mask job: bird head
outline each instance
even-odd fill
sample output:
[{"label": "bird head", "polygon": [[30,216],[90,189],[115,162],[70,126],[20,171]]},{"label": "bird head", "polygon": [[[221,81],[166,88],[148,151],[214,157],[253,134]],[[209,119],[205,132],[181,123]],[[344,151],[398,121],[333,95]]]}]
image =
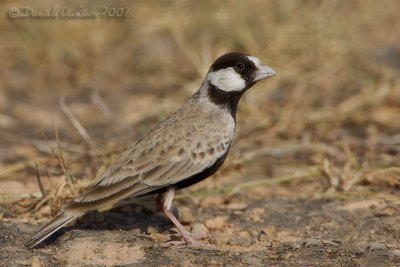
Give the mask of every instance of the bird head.
[{"label": "bird head", "polygon": [[237,52],[233,52],[222,55],[212,64],[205,80],[218,89],[228,93],[238,93],[243,92],[250,88],[258,81],[269,78],[278,74],[275,70],[268,66],[261,63],[261,61],[257,57]]}]

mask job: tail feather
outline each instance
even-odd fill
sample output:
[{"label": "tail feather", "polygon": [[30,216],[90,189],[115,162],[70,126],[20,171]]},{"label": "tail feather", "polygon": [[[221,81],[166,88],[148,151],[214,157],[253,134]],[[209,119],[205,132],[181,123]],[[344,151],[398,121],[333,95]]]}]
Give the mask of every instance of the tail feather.
[{"label": "tail feather", "polygon": [[[65,205],[60,214],[47,224],[36,234],[32,238],[26,245],[31,248],[35,247],[65,225],[74,220],[80,217],[87,212],[91,210],[94,210],[107,205],[112,204],[120,200],[130,196],[140,196],[155,191],[161,187],[150,187],[144,184],[137,184],[129,185],[128,183],[127,187],[123,187],[110,194],[105,194],[108,190],[101,191],[104,189],[95,187],[82,196],[75,199]],[[98,193],[104,193],[103,195]]]},{"label": "tail feather", "polygon": [[61,228],[73,220],[81,216],[79,215],[81,214],[71,213],[62,213],[58,215],[54,218],[54,219],[45,225],[38,233],[34,235],[26,245],[31,248],[35,247],[54,233]]}]

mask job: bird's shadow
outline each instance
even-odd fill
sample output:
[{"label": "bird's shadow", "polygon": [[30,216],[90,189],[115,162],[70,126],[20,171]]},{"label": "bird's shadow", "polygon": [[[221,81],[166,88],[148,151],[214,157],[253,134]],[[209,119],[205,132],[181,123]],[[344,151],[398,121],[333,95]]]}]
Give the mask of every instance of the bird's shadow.
[{"label": "bird's shadow", "polygon": [[89,212],[77,220],[73,225],[62,228],[37,246],[37,248],[41,248],[51,244],[56,241],[59,237],[72,230],[87,230],[91,231],[112,230],[118,230],[129,231],[135,229],[139,229],[140,233],[146,233],[150,226],[155,228],[161,232],[163,232],[173,227],[173,224],[166,218],[164,214],[157,209],[154,204],[146,203],[147,205],[129,204],[122,205],[104,212],[94,211]]}]

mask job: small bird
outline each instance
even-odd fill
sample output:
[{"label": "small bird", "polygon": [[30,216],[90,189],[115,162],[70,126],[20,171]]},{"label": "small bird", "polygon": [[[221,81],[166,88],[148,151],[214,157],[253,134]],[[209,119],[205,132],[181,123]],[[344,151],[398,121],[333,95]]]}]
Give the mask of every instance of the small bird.
[{"label": "small bird", "polygon": [[174,224],[181,234],[185,242],[189,244],[198,244],[193,235],[184,228],[172,213],[172,201],[176,190],[190,186],[212,175],[221,167],[227,156],[235,132],[237,104],[243,93],[253,86],[256,82],[277,75],[276,71],[264,64],[256,57],[237,52],[223,54],[211,66],[199,89],[180,109],[154,129],[146,136],[136,143],[130,146],[119,157],[99,178],[96,184],[85,193],[66,204],[54,219],[47,224],[27,242],[28,247],[33,248],[64,226],[88,212],[113,203],[128,197],[137,197],[152,194],[157,194],[156,201],[158,207]]}]

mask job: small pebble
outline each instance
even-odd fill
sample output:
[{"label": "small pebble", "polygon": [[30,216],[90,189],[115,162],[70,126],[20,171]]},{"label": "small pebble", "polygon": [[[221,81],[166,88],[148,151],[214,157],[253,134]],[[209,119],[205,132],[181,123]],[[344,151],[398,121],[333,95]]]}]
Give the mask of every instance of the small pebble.
[{"label": "small pebble", "polygon": [[164,243],[170,240],[171,238],[168,236],[163,234],[157,233],[151,233],[150,236],[153,240],[158,242],[160,243]]},{"label": "small pebble", "polygon": [[183,224],[188,224],[194,222],[195,220],[191,210],[189,207],[179,207],[177,208],[178,212],[179,221]]},{"label": "small pebble", "polygon": [[229,209],[234,210],[243,210],[247,208],[247,204],[243,202],[232,202],[225,206]]},{"label": "small pebble", "polygon": [[277,230],[274,226],[268,226],[270,227],[266,227],[261,230],[261,234],[259,238],[259,241],[263,242],[264,241],[270,241],[277,240],[278,237]]},{"label": "small pebble", "polygon": [[301,242],[297,241],[289,241],[291,242],[287,242],[287,244],[290,248],[294,250],[298,250],[301,249],[302,245]]},{"label": "small pebble", "polygon": [[354,253],[357,256],[359,256],[366,252],[364,251],[366,250],[365,246],[363,246],[352,244],[354,245],[351,245],[348,249],[350,253]]},{"label": "small pebble", "polygon": [[313,238],[308,238],[303,240],[303,245],[306,247],[317,246],[321,246],[322,244],[322,243],[319,239]]},{"label": "small pebble", "polygon": [[44,266],[40,259],[37,257],[33,257],[31,263],[31,267],[40,267]]},{"label": "small pebble", "polygon": [[270,237],[266,234],[263,233],[259,235],[258,240],[258,241],[263,242],[271,242],[270,239]]},{"label": "small pebble", "polygon": [[262,261],[253,254],[249,253],[242,255],[241,260],[242,263],[252,266],[262,266]]},{"label": "small pebble", "polygon": [[235,234],[231,237],[229,241],[229,245],[237,246],[246,247],[250,246],[252,242],[250,234],[247,232],[241,232],[236,234]]},{"label": "small pebble", "polygon": [[210,219],[205,222],[205,225],[210,229],[216,229],[224,227],[226,224],[226,217],[223,217],[219,216],[221,217],[216,217],[212,219]]},{"label": "small pebble", "polygon": [[380,242],[371,242],[366,245],[366,248],[370,251],[382,250],[386,250],[387,248],[385,244]]},{"label": "small pebble", "polygon": [[228,243],[230,239],[230,237],[229,235],[224,233],[217,232],[212,234],[209,241],[211,244],[220,245],[224,245]]},{"label": "small pebble", "polygon": [[392,250],[391,249],[390,254],[397,257],[400,257],[400,250],[398,249],[394,250]]},{"label": "small pebble", "polygon": [[137,235],[141,234],[141,230],[139,228],[135,228],[131,230],[130,229],[130,233],[134,234],[132,235]]},{"label": "small pebble", "polygon": [[323,245],[328,245],[337,246],[339,245],[332,240],[322,239],[321,240],[321,241]]},{"label": "small pebble", "polygon": [[384,243],[387,249],[397,249],[398,247],[399,246],[395,243],[385,243],[387,242]]},{"label": "small pebble", "polygon": [[40,209],[40,215],[44,217],[51,214],[51,206],[49,205],[48,205],[44,206],[44,207]]},{"label": "small pebble", "polygon": [[224,200],[223,197],[219,196],[205,196],[200,202],[200,206],[205,208],[218,206],[223,204]]},{"label": "small pebble", "polygon": [[159,231],[155,228],[151,226],[150,225],[147,229],[147,233],[151,234],[154,233],[159,233]]},{"label": "small pebble", "polygon": [[199,238],[207,236],[208,232],[209,232],[207,228],[204,224],[198,223],[194,223],[191,230],[192,234],[193,234]]}]

